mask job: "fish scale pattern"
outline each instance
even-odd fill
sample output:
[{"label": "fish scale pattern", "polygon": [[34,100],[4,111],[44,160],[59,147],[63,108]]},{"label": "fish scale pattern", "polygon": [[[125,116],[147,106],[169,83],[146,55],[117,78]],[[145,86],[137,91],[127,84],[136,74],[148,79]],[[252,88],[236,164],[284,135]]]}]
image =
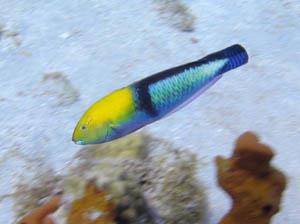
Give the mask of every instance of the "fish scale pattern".
[{"label": "fish scale pattern", "polygon": [[158,113],[164,114],[170,111],[181,104],[200,90],[219,74],[219,71],[221,71],[227,63],[229,59],[219,59],[221,60],[216,60],[209,63],[187,69],[180,73],[160,81],[156,82],[149,86],[149,91],[152,103]]}]

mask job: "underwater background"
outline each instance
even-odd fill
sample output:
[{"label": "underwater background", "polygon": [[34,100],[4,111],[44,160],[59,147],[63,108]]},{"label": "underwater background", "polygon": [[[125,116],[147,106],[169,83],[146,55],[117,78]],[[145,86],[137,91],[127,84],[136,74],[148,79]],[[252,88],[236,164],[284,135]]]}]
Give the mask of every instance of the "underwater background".
[{"label": "underwater background", "polygon": [[252,130],[274,149],[276,155],[272,163],[284,172],[289,180],[282,199],[281,210],[274,218],[272,223],[300,223],[300,151],[298,145],[300,134],[300,63],[300,2],[291,0],[239,1],[206,1],[186,0],[176,1],[160,0],[131,1],[113,0],[36,1],[0,0],[0,165],[0,223],[14,223],[14,188],[21,180],[30,182],[40,174],[47,180],[47,169],[62,175],[75,155],[83,147],[74,144],[71,140],[73,130],[82,113],[95,101],[113,90],[165,69],[196,60],[236,43],[242,44],[250,55],[248,64],[227,74],[217,83],[185,108],[160,121],[145,127],[142,131],[173,143],[177,147],[186,148],[197,154],[200,162],[197,171],[197,177],[204,186],[208,205],[208,219],[206,223],[217,223],[230,207],[230,198],[217,186],[214,158],[218,155],[230,156],[234,141],[243,131]]}]

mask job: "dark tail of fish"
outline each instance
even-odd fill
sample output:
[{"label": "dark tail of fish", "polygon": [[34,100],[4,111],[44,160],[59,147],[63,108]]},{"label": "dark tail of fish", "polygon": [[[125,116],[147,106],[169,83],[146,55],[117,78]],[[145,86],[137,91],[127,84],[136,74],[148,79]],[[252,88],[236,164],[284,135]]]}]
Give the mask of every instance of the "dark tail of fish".
[{"label": "dark tail of fish", "polygon": [[234,69],[247,63],[248,61],[248,55],[245,49],[240,45],[236,44],[229,47],[220,51],[207,56],[207,57],[203,58],[207,61],[212,61],[220,59],[228,59],[228,61],[224,66],[219,72],[219,74],[221,74],[233,69]]},{"label": "dark tail of fish", "polygon": [[227,48],[222,51],[224,55],[224,58],[228,58],[229,60],[224,67],[222,72],[226,72],[233,69],[245,64],[248,62],[248,55],[245,49],[240,45],[234,45],[232,46]]},{"label": "dark tail of fish", "polygon": [[245,49],[240,45],[237,44],[227,48],[220,52],[220,53],[224,55],[224,58],[228,58],[229,60],[224,67],[222,72],[226,72],[230,70],[238,67],[247,63],[248,61],[248,55]]}]

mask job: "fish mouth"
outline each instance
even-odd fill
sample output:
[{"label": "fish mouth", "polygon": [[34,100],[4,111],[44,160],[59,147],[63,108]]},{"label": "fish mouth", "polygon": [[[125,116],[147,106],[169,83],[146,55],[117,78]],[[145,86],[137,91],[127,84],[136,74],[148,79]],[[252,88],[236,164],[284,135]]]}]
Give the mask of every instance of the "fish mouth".
[{"label": "fish mouth", "polygon": [[85,142],[82,140],[73,141],[76,143],[74,144],[81,145],[85,145]]}]

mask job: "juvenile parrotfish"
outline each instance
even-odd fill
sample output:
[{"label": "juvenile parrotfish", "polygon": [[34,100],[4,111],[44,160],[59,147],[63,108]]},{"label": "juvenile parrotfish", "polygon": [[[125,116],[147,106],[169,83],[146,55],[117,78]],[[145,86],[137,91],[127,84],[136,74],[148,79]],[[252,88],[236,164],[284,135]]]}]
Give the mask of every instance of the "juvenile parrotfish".
[{"label": "juvenile parrotfish", "polygon": [[211,86],[222,77],[222,74],[228,71],[247,63],[249,58],[246,51],[241,45],[234,45],[225,49],[207,56],[199,60],[160,72],[133,83],[126,87],[114,91],[108,95],[94,103],[83,115],[77,124],[74,131],[72,140],[77,144],[83,145],[88,144],[98,144],[111,141],[124,136],[137,130],[164,117],[181,108],[199,95]]}]

